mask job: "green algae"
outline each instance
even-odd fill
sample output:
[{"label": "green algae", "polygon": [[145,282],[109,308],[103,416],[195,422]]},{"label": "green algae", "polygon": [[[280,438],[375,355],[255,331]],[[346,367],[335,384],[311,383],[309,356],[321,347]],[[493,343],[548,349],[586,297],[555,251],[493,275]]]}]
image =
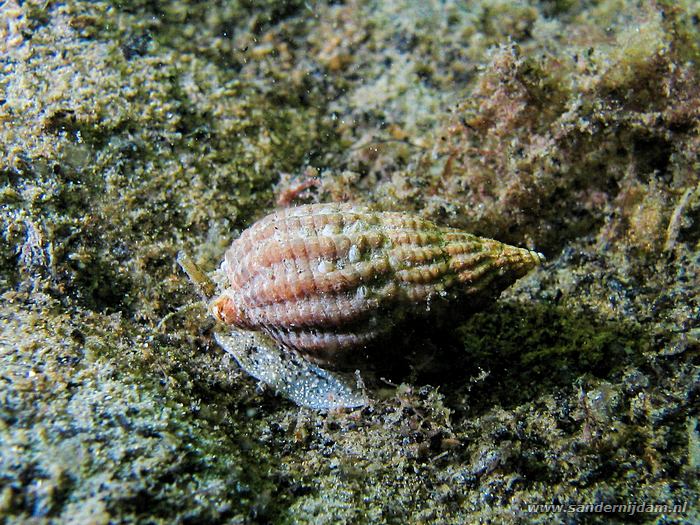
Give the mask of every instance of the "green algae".
[{"label": "green algae", "polygon": [[[697,522],[698,267],[698,4],[690,1],[644,5],[619,0],[606,2],[361,2],[343,3],[273,2],[169,2],[29,2],[3,5],[0,124],[0,281],[3,291],[0,338],[0,517],[9,523],[113,522],[308,523],[603,522]],[[546,249],[551,262],[452,333],[425,344],[436,356],[416,361],[408,375],[392,374],[372,405],[359,411],[321,414],[299,409],[256,386],[213,343],[210,323],[174,261],[182,248],[212,269],[238,231],[269,210],[286,187],[279,173],[304,174],[309,167],[319,172],[319,185],[306,199],[375,201],[380,207],[412,209],[441,223],[463,226],[512,243]],[[527,503],[689,502],[687,514],[637,515],[527,514]]]},{"label": "green algae", "polygon": [[[3,391],[2,474],[5,518],[20,521],[28,519],[101,523],[114,521],[136,521],[146,513],[152,520],[243,518],[258,498],[251,487],[259,488],[265,485],[256,473],[242,467],[248,463],[244,438],[224,430],[186,395],[172,395],[178,380],[154,373],[148,364],[148,353],[165,351],[148,333],[138,333],[118,316],[62,314],[44,318],[41,313],[21,306],[19,297],[6,297],[13,305],[3,309],[3,380],[13,388]],[[106,341],[119,346],[104,348]]]},{"label": "green algae", "polygon": [[[9,185],[20,198],[9,204],[7,233],[10,246],[19,246],[24,239],[39,238],[38,255],[24,265],[36,280],[42,272],[59,295],[75,295],[86,307],[129,309],[156,322],[170,308],[154,290],[167,285],[183,230],[203,238],[216,237],[220,247],[226,246],[242,217],[247,221],[271,197],[270,189],[279,174],[312,157],[330,136],[321,122],[320,105],[312,106],[294,99],[294,87],[247,83],[235,71],[222,69],[195,55],[160,47],[154,41],[142,55],[126,55],[113,32],[78,41],[74,31],[52,32],[47,28],[32,35],[33,56],[17,65],[6,87],[5,109],[14,126],[5,129],[4,174]],[[99,3],[89,23],[117,26],[121,17],[103,13]],[[56,8],[56,21],[70,24],[75,18],[76,5]],[[54,45],[65,45],[60,60],[53,53]],[[5,279],[17,283],[17,273],[5,271]],[[151,298],[133,292],[150,288]],[[89,212],[76,217],[74,209]],[[23,269],[9,263],[4,269]],[[99,283],[113,283],[108,291]],[[29,100],[38,102],[29,109]],[[69,90],[68,79],[75,83]]]}]

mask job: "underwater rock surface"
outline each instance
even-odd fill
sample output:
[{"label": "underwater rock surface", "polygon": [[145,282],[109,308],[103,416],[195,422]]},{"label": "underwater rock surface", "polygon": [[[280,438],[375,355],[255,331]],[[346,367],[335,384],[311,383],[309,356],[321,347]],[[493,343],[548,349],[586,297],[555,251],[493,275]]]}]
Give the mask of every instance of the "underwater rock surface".
[{"label": "underwater rock surface", "polygon": [[[227,2],[152,2],[11,0],[0,5],[0,446],[0,521],[11,523],[313,523],[626,522],[696,523],[698,516],[700,340],[700,186],[698,180],[700,103],[698,2],[470,2]],[[503,293],[499,301],[445,334],[440,326],[408,370],[386,376],[377,400],[360,409],[318,414],[262,391],[215,342],[212,322],[174,261],[184,249],[208,272],[239,232],[280,205],[349,201],[418,214],[424,219],[544,252],[549,262]],[[667,512],[563,514],[527,505],[556,503],[564,505],[647,503],[670,505]]]}]

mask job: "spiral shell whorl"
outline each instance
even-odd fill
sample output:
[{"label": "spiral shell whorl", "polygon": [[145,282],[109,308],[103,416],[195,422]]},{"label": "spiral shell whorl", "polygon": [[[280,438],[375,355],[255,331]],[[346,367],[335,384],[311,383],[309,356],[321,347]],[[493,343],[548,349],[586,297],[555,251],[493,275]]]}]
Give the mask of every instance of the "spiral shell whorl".
[{"label": "spiral shell whorl", "polygon": [[319,204],[287,209],[271,214],[244,231],[226,253],[222,266],[231,284],[214,303],[212,309],[218,318],[242,328],[264,331],[284,346],[297,350],[317,361],[330,362],[343,351],[365,347],[390,330],[406,316],[423,314],[432,299],[461,299],[496,294],[541,262],[541,255],[453,229],[440,227],[426,220],[404,213],[375,211],[349,204]]}]

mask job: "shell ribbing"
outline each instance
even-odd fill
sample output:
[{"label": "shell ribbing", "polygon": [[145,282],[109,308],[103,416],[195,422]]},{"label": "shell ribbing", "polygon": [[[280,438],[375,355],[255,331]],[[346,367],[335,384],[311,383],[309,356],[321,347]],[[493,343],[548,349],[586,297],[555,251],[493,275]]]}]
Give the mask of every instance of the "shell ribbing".
[{"label": "shell ribbing", "polygon": [[539,254],[449,228],[443,228],[421,218],[397,212],[379,212],[349,204],[324,204],[305,206],[279,211],[264,218],[246,230],[227,252],[223,266],[231,283],[225,296],[236,305],[236,321],[241,327],[263,330],[283,345],[313,356],[328,356],[336,352],[366,346],[387,331],[408,312],[425,312],[427,303],[438,294],[453,297],[466,297],[489,288],[499,292],[542,261]]}]

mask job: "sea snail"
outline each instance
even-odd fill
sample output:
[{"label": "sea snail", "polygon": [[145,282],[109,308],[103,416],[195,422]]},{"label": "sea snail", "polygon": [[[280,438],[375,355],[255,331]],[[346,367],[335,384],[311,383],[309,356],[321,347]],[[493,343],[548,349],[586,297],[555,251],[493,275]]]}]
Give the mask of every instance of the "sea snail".
[{"label": "sea snail", "polygon": [[320,408],[362,405],[366,400],[364,394],[343,376],[319,367],[342,368],[353,364],[353,356],[365,352],[390,335],[393,329],[410,319],[425,318],[440,310],[430,305],[456,305],[469,311],[492,298],[543,261],[542,254],[439,225],[407,213],[377,211],[359,205],[331,203],[300,206],[277,211],[263,218],[244,231],[226,252],[220,273],[219,293],[210,303],[211,312],[227,329],[218,333],[217,339],[248,372],[300,404]]}]

